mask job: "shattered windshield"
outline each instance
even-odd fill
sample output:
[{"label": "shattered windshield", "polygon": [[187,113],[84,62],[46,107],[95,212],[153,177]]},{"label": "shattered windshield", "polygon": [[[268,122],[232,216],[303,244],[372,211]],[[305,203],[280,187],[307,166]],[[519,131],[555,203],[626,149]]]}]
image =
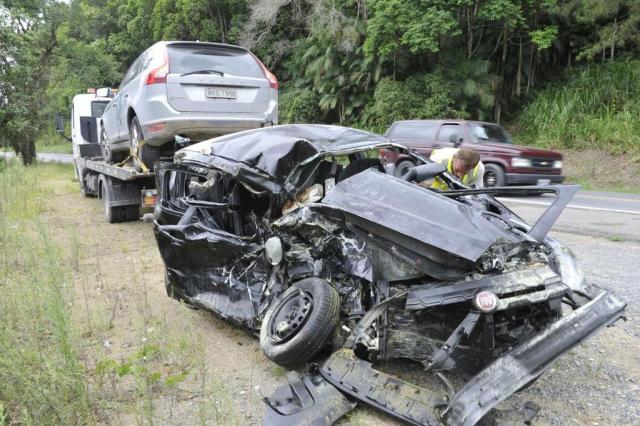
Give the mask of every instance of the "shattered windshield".
[{"label": "shattered windshield", "polygon": [[511,144],[513,143],[511,137],[502,126],[496,124],[478,123],[472,123],[470,126],[470,130],[475,139],[479,142],[483,142],[487,141]]}]

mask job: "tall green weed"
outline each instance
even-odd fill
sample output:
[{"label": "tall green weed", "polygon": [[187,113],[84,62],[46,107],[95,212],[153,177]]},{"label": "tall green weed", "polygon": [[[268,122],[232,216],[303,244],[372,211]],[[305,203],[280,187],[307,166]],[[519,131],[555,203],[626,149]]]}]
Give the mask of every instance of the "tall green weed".
[{"label": "tall green weed", "polygon": [[7,423],[42,424],[85,424],[92,421],[83,367],[77,351],[76,334],[71,322],[70,309],[71,278],[64,260],[63,249],[52,240],[38,218],[47,209],[42,197],[50,190],[38,172],[40,167],[25,168],[16,161],[3,164],[0,170],[0,293],[0,407],[4,407]]},{"label": "tall green weed", "polygon": [[515,138],[522,142],[552,148],[577,149],[602,149],[613,154],[640,152],[640,60],[628,60],[590,66],[575,73],[565,82],[555,84],[541,91],[533,101],[524,108],[518,119],[518,132]]}]

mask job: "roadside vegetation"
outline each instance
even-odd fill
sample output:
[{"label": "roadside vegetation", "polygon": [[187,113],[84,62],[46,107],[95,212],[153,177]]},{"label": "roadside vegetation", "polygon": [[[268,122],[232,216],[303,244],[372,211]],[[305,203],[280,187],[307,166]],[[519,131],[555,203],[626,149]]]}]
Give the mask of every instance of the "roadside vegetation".
[{"label": "roadside vegetation", "polygon": [[577,150],[598,147],[617,154],[637,147],[637,139],[627,137],[639,129],[636,121],[637,73],[631,72],[640,55],[640,3],[635,0],[554,0],[533,2],[521,0],[470,0],[447,2],[436,0],[296,0],[290,1],[256,0],[248,2],[242,0],[171,2],[156,0],[37,0],[4,2],[0,7],[0,141],[23,153],[24,162],[32,160],[37,139],[51,130],[55,112],[69,116],[71,98],[89,87],[117,86],[128,67],[143,50],[158,40],[198,40],[238,44],[250,48],[280,80],[280,123],[303,122],[338,123],[382,132],[395,119],[460,117],[515,124],[525,142]]},{"label": "roadside vegetation", "polygon": [[640,162],[640,60],[627,60],[593,65],[574,72],[565,80],[551,84],[539,93],[532,102],[525,106],[518,120],[519,125],[518,138],[519,142],[551,148],[577,150],[598,149],[610,154],[634,154]]},{"label": "roadside vegetation", "polygon": [[[188,317],[176,324],[151,307],[146,290],[148,264],[142,259],[131,260],[125,247],[116,247],[122,253],[118,268],[106,267],[102,255],[104,248],[94,249],[98,236],[85,232],[81,236],[73,225],[78,218],[61,219],[64,215],[77,213],[72,204],[62,207],[51,204],[55,198],[77,193],[76,183],[72,182],[73,171],[70,165],[44,164],[26,167],[15,161],[0,161],[0,341],[0,424],[92,424],[96,423],[151,424],[160,421],[175,423],[181,416],[180,403],[190,401],[190,423],[238,424],[227,389],[208,370],[204,355],[204,343]],[[115,349],[112,335],[116,329],[121,333],[127,329],[127,344]],[[89,221],[84,228],[92,229]]]}]

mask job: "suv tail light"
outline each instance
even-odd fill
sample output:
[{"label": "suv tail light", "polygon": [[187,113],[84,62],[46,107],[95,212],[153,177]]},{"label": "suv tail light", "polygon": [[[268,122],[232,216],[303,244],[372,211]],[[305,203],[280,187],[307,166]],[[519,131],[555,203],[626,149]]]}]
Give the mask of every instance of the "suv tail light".
[{"label": "suv tail light", "polygon": [[159,51],[152,52],[153,57],[149,66],[152,67],[151,71],[147,74],[146,83],[147,85],[159,83],[166,83],[166,77],[169,72],[169,61],[168,54],[167,50],[165,46],[161,46]]},{"label": "suv tail light", "polygon": [[269,71],[266,67],[254,54],[250,52],[250,53],[255,60],[264,72],[265,76],[269,82],[269,86],[274,89],[278,89],[278,81],[275,75]]}]

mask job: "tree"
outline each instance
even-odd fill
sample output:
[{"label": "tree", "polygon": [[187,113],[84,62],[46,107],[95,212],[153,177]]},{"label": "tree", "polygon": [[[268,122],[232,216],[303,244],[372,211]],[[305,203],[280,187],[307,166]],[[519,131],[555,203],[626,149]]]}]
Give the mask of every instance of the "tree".
[{"label": "tree", "polygon": [[0,73],[0,101],[3,111],[0,133],[5,140],[9,140],[16,153],[21,155],[25,164],[31,164],[35,158],[35,140],[47,125],[44,112],[47,101],[46,93],[54,52],[57,46],[56,32],[61,24],[66,6],[44,0],[35,0],[26,4],[19,2],[7,2],[0,10],[3,43],[0,49],[0,54],[4,59]]}]

